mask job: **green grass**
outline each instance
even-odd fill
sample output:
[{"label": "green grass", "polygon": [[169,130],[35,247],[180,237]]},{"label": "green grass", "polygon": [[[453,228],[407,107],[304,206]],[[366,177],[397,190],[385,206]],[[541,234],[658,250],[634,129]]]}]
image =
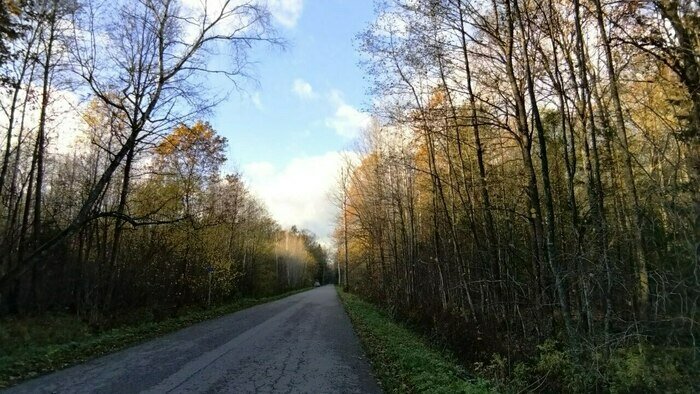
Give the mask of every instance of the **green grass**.
[{"label": "green grass", "polygon": [[129,325],[93,334],[87,324],[73,315],[49,315],[18,319],[12,318],[0,320],[0,389],[8,387],[30,378],[70,366],[103,355],[120,350],[134,344],[210,319],[289,296],[309,289],[307,288],[265,298],[252,299],[246,298],[206,310],[192,311],[185,311],[182,315],[161,321]]},{"label": "green grass", "polygon": [[392,318],[375,306],[362,300],[356,296],[337,289],[349,315],[383,389],[388,393],[486,393],[490,391],[485,381],[469,379],[466,372],[455,359],[435,348],[419,335],[395,322]]}]

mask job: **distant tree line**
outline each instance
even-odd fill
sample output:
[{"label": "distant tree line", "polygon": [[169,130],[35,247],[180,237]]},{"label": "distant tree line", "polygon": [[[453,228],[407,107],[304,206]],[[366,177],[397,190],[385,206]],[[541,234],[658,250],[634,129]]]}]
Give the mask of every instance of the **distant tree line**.
[{"label": "distant tree line", "polygon": [[[240,296],[264,295],[311,285],[326,262],[326,255],[310,232],[281,229],[246,187],[239,174],[222,174],[227,142],[208,123],[198,120],[222,100],[204,83],[208,75],[224,76],[236,85],[248,77],[250,48],[259,45],[280,45],[266,8],[257,1],[225,1],[191,10],[186,3],[170,0],[98,2],[74,0],[36,0],[32,1],[0,1],[0,70],[2,115],[0,125],[0,315],[38,313],[49,310],[69,311],[97,324],[106,324],[121,311],[148,308],[164,316],[179,307],[206,303],[210,286],[213,302],[221,302]],[[226,51],[231,54],[224,69],[210,69],[209,56]],[[71,134],[81,137],[72,146],[65,143]]]},{"label": "distant tree line", "polygon": [[[349,164],[349,173],[341,183],[346,202],[337,227],[338,260],[342,263],[348,253],[350,287],[367,295],[449,343],[465,359],[485,365],[495,379],[517,381],[527,390],[580,391],[613,390],[623,374],[629,390],[649,390],[644,377],[676,374],[697,358],[700,287],[700,146],[700,7],[692,0],[640,0],[617,2],[594,0],[391,0],[379,2],[376,20],[358,39],[365,66],[373,81],[374,122],[360,142],[361,163]],[[679,362],[668,348],[655,354],[670,358],[660,361],[642,344],[686,349]],[[530,360],[533,370],[515,368],[521,360]]]}]

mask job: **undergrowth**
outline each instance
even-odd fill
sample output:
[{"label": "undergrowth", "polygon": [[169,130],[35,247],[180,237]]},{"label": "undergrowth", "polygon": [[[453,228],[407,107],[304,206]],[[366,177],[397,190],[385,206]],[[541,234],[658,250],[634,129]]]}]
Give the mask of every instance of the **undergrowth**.
[{"label": "undergrowth", "polygon": [[580,344],[575,351],[555,340],[546,340],[537,347],[533,353],[521,354],[513,361],[495,352],[484,361],[459,363],[456,358],[438,348],[434,341],[428,341],[418,328],[400,323],[381,308],[362,300],[358,296],[338,290],[341,298],[385,391],[392,393],[416,392],[435,393],[481,392],[492,391],[507,393],[535,392],[596,393],[700,393],[700,350],[691,346],[671,346],[648,343],[638,340],[619,345],[605,353],[601,348]]},{"label": "undergrowth", "polygon": [[362,300],[356,296],[339,290],[340,297],[343,302],[383,389],[388,393],[487,393],[490,389],[485,381],[471,378],[453,357],[436,348],[415,332],[397,323],[384,312],[375,306]]}]

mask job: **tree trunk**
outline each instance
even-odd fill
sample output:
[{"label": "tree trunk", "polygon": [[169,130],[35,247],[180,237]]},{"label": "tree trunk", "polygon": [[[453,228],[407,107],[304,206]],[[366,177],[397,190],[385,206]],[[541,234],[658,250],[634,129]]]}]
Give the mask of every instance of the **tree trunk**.
[{"label": "tree trunk", "polygon": [[632,222],[633,248],[636,261],[638,280],[638,297],[639,311],[643,319],[647,316],[649,305],[649,288],[647,266],[647,261],[644,249],[643,220],[632,167],[632,160],[624,118],[618,90],[618,84],[610,44],[605,27],[604,16],[600,0],[593,0],[595,5],[597,22],[605,55],[605,64],[610,81],[609,87],[614,111],[615,128],[623,159],[623,176],[628,202],[632,209],[631,218]]},{"label": "tree trunk", "polygon": [[570,339],[575,337],[568,302],[568,293],[561,269],[555,226],[556,226],[552,193],[545,135],[535,95],[535,88],[530,65],[530,61],[525,23],[517,0],[514,3],[515,16],[519,21],[521,33],[521,43],[524,57],[523,61],[525,65],[525,76],[529,98],[539,145],[539,152],[541,167],[545,209],[547,217],[547,239],[546,243],[547,259],[555,280],[556,291],[565,327]]}]

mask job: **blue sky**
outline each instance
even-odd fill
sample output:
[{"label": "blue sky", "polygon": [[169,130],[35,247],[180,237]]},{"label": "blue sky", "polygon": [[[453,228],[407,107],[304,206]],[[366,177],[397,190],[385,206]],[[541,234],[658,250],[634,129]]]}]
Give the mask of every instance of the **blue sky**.
[{"label": "blue sky", "polygon": [[258,63],[254,68],[257,84],[247,84],[243,93],[234,92],[216,109],[211,121],[215,129],[229,140],[229,170],[240,170],[254,193],[266,204],[274,218],[286,227],[293,224],[313,230],[321,240],[328,242],[335,210],[328,198],[342,160],[341,153],[351,147],[353,139],[367,123],[369,117],[360,111],[367,102],[366,87],[354,42],[355,35],[364,29],[372,19],[373,5],[371,0],[270,0],[278,32],[289,44],[285,50],[263,48],[255,50],[254,56]]}]

